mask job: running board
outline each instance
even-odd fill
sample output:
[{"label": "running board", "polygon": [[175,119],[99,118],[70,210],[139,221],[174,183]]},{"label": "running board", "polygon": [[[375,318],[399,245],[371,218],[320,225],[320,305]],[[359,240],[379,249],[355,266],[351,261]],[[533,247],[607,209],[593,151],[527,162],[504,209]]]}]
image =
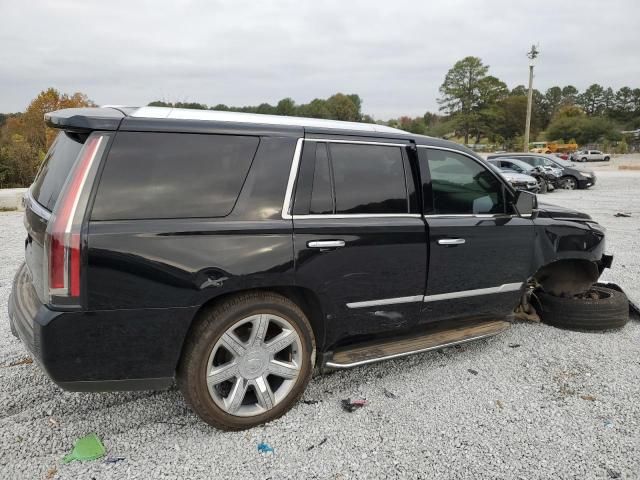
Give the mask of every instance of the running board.
[{"label": "running board", "polygon": [[331,368],[344,369],[381,361],[439,349],[488,337],[501,333],[510,328],[510,322],[499,320],[469,320],[453,324],[449,323],[445,326],[437,324],[419,335],[408,336],[387,340],[355,345],[335,351],[330,359],[326,362],[325,366]]}]

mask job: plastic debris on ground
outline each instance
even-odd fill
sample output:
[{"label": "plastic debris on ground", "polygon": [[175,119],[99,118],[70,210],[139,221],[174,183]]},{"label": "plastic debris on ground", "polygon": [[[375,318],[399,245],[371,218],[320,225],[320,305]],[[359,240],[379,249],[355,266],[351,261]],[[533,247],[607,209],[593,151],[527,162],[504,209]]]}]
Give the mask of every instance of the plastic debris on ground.
[{"label": "plastic debris on ground", "polygon": [[398,398],[398,396],[394,393],[390,391],[385,388],[383,388],[383,392],[386,397],[394,399]]},{"label": "plastic debris on ground", "polygon": [[355,411],[357,409],[364,407],[368,403],[366,399],[356,399],[352,400],[350,399],[344,399],[341,401],[341,405],[344,410],[350,413]]},{"label": "plastic debris on ground", "polygon": [[316,445],[312,445],[306,449],[309,451],[313,449],[317,446],[318,447],[322,445],[327,441],[327,437],[325,437]]},{"label": "plastic debris on ground", "polygon": [[114,464],[125,460],[125,457],[113,456],[109,455],[104,461],[103,463]]},{"label": "plastic debris on ground", "polygon": [[70,453],[63,458],[63,463],[66,464],[75,460],[84,461],[95,460],[105,455],[106,451],[102,443],[96,434],[93,433],[79,439],[74,443],[74,447],[71,453]]},{"label": "plastic debris on ground", "polygon": [[518,348],[522,345],[515,343],[513,343],[508,345],[509,348]]},{"label": "plastic debris on ground", "polygon": [[621,212],[619,212],[613,215],[616,217],[630,217],[633,216],[629,213]]},{"label": "plastic debris on ground", "polygon": [[260,442],[262,443],[258,444],[257,448],[260,453],[274,453],[274,449],[268,444],[265,442]]},{"label": "plastic debris on ground", "polygon": [[478,375],[479,372],[477,370],[471,369],[466,370],[473,375]]}]

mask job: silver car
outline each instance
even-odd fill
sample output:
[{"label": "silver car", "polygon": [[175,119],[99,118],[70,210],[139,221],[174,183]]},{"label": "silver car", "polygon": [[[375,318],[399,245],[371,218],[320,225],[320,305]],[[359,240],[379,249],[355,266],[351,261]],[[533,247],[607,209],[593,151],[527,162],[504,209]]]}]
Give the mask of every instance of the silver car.
[{"label": "silver car", "polygon": [[589,161],[610,161],[610,155],[602,152],[598,150],[581,150],[583,151],[578,151],[571,155],[571,159],[574,161],[586,162]]}]

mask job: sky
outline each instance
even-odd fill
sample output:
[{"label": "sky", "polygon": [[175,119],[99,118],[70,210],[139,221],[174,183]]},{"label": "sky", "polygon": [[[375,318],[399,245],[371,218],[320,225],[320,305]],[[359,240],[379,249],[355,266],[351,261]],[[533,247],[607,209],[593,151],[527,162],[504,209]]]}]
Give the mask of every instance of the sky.
[{"label": "sky", "polygon": [[503,80],[510,88],[528,82],[528,61],[526,54],[532,44],[538,44],[541,52],[535,67],[534,87],[544,91],[551,86],[572,84],[581,90],[595,82],[616,89],[622,86],[640,87],[640,0],[514,1],[448,0],[439,2],[394,0],[340,1],[152,0],[0,0],[0,112],[22,111],[40,91],[52,86],[65,93],[81,91],[98,104],[145,105],[154,99],[240,106],[291,98],[297,103],[306,103],[315,98],[325,98],[337,92],[359,94],[363,100],[363,111],[381,120],[404,115],[416,116],[438,109],[439,88],[448,69],[465,56],[478,56],[490,68],[489,73]]}]

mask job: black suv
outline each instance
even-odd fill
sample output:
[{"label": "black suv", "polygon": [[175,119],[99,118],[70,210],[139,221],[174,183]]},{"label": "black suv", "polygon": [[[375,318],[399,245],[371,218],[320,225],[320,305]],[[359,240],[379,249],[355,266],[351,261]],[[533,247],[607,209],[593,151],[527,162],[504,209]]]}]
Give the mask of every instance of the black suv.
[{"label": "black suv", "polygon": [[477,155],[460,145],[372,124],[181,109],[111,107],[62,110],[45,115],[48,125],[60,131],[25,199],[25,264],[16,275],[9,304],[11,327],[54,381],[64,389],[79,391],[161,389],[176,381],[191,406],[204,421],[223,429],[245,429],[285,414],[303,393],[314,368],[346,368],[482,338],[504,331],[510,324],[503,320],[518,306],[527,305],[532,290],[542,288],[556,295],[595,282],[612,258],[604,254],[604,231],[588,215],[558,207],[537,205],[535,194],[515,190]]}]

